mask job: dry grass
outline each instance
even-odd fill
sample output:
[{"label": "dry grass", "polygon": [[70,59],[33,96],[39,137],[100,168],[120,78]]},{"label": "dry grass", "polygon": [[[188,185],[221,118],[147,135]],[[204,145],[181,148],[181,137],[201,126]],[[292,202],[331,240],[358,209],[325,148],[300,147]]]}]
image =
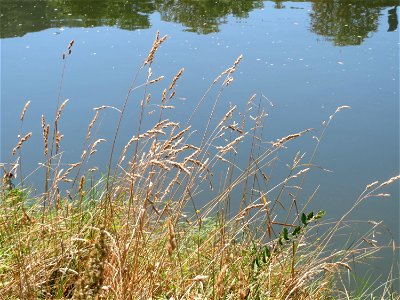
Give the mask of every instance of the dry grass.
[{"label": "dry grass", "polygon": [[[58,100],[53,126],[42,117],[45,180],[42,195],[32,195],[20,186],[14,187],[12,181],[20,160],[13,164],[2,164],[4,171],[0,208],[0,294],[3,299],[298,299],[351,299],[351,292],[342,276],[352,271],[351,265],[372,255],[385,246],[377,246],[370,235],[382,224],[376,223],[347,249],[332,249],[332,240],[345,229],[348,214],[367,198],[387,196],[382,190],[400,178],[395,176],[382,183],[375,182],[367,186],[350,211],[334,224],[323,224],[319,221],[323,213],[301,211],[299,203],[307,204],[315,195],[302,195],[301,190],[320,142],[335,114],[348,107],[340,107],[325,122],[314,151],[307,161],[306,154],[298,153],[289,167],[288,174],[277,184],[271,184],[271,176],[277,156],[289,143],[306,135],[311,129],[288,135],[274,142],[264,142],[263,124],[268,115],[266,97],[251,96],[244,111],[239,114],[235,105],[222,115],[215,110],[224,89],[231,84],[242,55],[215,79],[199,102],[189,121],[215,88],[216,94],[206,126],[195,144],[195,131],[190,127],[164,118],[165,109],[173,109],[174,88],[184,69],[180,69],[162,94],[159,104],[148,94],[147,86],[161,81],[162,77],[152,78],[151,67],[159,47],[168,38],[157,35],[154,44],[138,72],[147,72],[146,83],[138,83],[136,74],[121,108],[106,106],[95,108],[95,115],[89,122],[81,156],[78,161],[68,163],[65,171],[61,162],[59,121],[67,100],[60,105]],[[93,181],[98,171],[87,167],[93,155],[106,140],[93,138],[92,130],[102,110],[110,108],[116,110],[119,117],[112,144],[106,175]],[[120,127],[127,110],[127,102],[133,90],[143,89],[143,100],[139,102],[138,128],[122,149],[117,149]],[[146,107],[157,105],[159,117],[155,124],[145,129],[143,123]],[[31,136],[31,132],[20,139],[13,151],[14,157]],[[200,208],[195,201],[203,195],[214,195]],[[71,56],[72,40],[63,56],[65,64]],[[28,109],[29,101],[20,116],[21,123]],[[241,155],[244,148],[249,154],[245,161]],[[118,164],[111,163],[118,154]],[[325,226],[323,235],[316,233]],[[384,295],[389,296],[389,290],[385,288]],[[64,65],[60,87],[60,95],[64,71]]]}]

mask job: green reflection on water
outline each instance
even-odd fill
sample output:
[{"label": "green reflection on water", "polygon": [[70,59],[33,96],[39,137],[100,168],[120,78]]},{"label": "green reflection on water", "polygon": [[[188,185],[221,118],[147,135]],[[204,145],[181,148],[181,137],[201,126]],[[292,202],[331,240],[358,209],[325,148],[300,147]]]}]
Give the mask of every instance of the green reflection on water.
[{"label": "green reflection on water", "polygon": [[[263,8],[265,1],[259,0],[163,0],[124,1],[120,0],[45,0],[41,1],[25,0],[2,0],[0,4],[1,13],[0,38],[15,37],[50,28],[65,27],[81,27],[116,26],[122,29],[130,30],[143,29],[151,27],[150,16],[154,13],[159,13],[162,20],[182,24],[186,31],[194,32],[200,34],[206,34],[220,31],[220,25],[228,22],[228,17],[247,18],[252,10]],[[311,2],[310,23],[310,30],[318,35],[324,36],[338,46],[359,45],[372,33],[378,30],[378,21],[383,9],[387,7],[393,7],[388,14],[388,31],[396,31],[398,25],[397,10],[398,0],[352,1],[317,1],[294,1],[290,2],[275,0],[274,9],[286,9],[295,8],[293,2]]]},{"label": "green reflection on water", "polygon": [[326,37],[336,45],[342,46],[349,45],[360,45],[369,34],[378,30],[379,18],[382,7],[372,2],[360,2],[356,4],[353,4],[347,1],[338,2],[338,1],[319,1],[312,4],[311,23],[311,30],[315,33]]}]

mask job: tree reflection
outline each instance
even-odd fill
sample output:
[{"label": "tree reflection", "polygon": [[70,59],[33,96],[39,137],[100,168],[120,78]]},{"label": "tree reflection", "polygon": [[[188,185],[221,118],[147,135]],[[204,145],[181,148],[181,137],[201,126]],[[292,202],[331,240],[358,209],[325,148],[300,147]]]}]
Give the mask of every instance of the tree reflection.
[{"label": "tree reflection", "polygon": [[0,3],[0,38],[19,36],[22,36],[29,32],[33,32],[38,31],[52,27],[51,21],[57,13],[54,11],[47,10],[48,4],[46,1],[24,1],[2,0]]},{"label": "tree reflection", "polygon": [[353,4],[349,1],[317,1],[312,4],[311,23],[311,31],[319,35],[325,36],[328,40],[332,41],[335,45],[345,46],[346,45],[360,45],[370,33],[377,31],[379,23],[378,22],[381,9],[378,7],[372,7],[365,1]]},{"label": "tree reflection", "polygon": [[247,18],[250,11],[263,7],[263,0],[243,0],[239,1],[235,0],[222,0],[218,1],[212,0],[193,1],[175,0],[156,0],[156,9],[161,15],[162,20],[170,22],[180,23],[186,27],[186,30],[203,34],[219,31],[219,26],[227,22],[227,16],[231,15],[237,18]]},{"label": "tree reflection", "polygon": [[[179,23],[184,26],[185,30],[202,34],[206,34],[219,31],[222,24],[227,23],[230,16],[237,18],[247,18],[252,10],[262,8],[264,4],[264,0],[120,0],[0,0],[0,38],[22,36],[27,33],[64,26],[77,27],[116,26],[123,29],[132,30],[151,27],[150,15],[158,11],[163,21]],[[389,31],[394,31],[398,28],[397,8],[398,0],[352,0],[308,0],[295,0],[291,2],[312,2],[311,23],[310,30],[319,35],[324,36],[336,45],[359,45],[373,32],[377,31],[379,17],[383,8],[387,7],[395,7],[388,11]],[[285,9],[285,0],[274,0],[274,9]]]},{"label": "tree reflection", "polygon": [[85,27],[108,26],[117,26],[122,29],[133,30],[140,28],[146,28],[150,27],[149,16],[154,10],[154,6],[153,3],[146,1],[135,1],[131,2],[125,1],[95,0],[57,0],[59,1],[50,0],[51,7],[56,7],[62,10],[62,13],[65,19],[59,19],[64,26],[70,26],[71,22],[78,20],[80,21],[80,26]]},{"label": "tree reflection", "polygon": [[396,6],[388,11],[388,21],[389,25],[388,32],[396,31],[398,26],[398,22],[397,9],[398,6],[396,4]]},{"label": "tree reflection", "polygon": [[277,9],[281,9],[285,8],[284,4],[282,3],[285,1],[280,0],[276,0],[274,1],[275,3],[274,8]]},{"label": "tree reflection", "polygon": [[85,27],[108,26],[117,26],[122,29],[132,30],[150,27],[149,15],[154,12],[155,8],[153,1],[91,0],[60,0],[32,1],[0,0],[1,18],[1,37],[21,36],[29,32],[33,32],[56,27]]},{"label": "tree reflection", "polygon": [[0,37],[22,36],[27,33],[61,26],[76,27],[115,26],[123,29],[132,30],[150,27],[150,15],[155,12],[159,12],[162,20],[184,24],[186,30],[203,34],[219,31],[219,26],[227,21],[229,15],[239,18],[247,18],[251,10],[263,7],[263,0],[218,0],[204,0],[200,1],[190,0],[145,0],[137,1],[115,0],[48,0],[44,1],[2,0],[0,4],[1,14],[1,26]]}]

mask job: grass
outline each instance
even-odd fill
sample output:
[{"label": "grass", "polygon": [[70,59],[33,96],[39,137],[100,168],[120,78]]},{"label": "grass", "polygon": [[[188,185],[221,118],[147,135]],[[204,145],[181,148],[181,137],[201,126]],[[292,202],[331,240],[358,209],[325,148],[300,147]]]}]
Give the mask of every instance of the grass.
[{"label": "grass", "polygon": [[[348,245],[339,250],[332,240],[344,233],[349,224],[347,218],[360,203],[371,197],[387,197],[384,188],[397,181],[400,176],[369,184],[346,214],[335,222],[324,222],[324,211],[308,211],[308,205],[317,191],[307,196],[302,190],[307,174],[314,168],[313,159],[327,129],[337,113],[350,107],[340,106],[324,123],[313,152],[309,157],[298,151],[282,180],[272,180],[278,154],[296,140],[313,131],[309,128],[268,143],[264,139],[263,125],[268,115],[266,96],[251,95],[243,112],[231,105],[224,114],[216,112],[222,93],[232,82],[242,56],[212,82],[186,124],[166,119],[167,111],[173,109],[176,84],[184,73],[182,68],[162,92],[160,101],[154,100],[149,91],[150,86],[163,83],[163,76],[154,79],[151,68],[157,51],[167,38],[157,35],[149,54],[135,75],[121,108],[106,106],[95,108],[94,118],[90,120],[79,161],[67,164],[63,162],[59,121],[68,101],[61,102],[62,86],[66,64],[72,52],[73,40],[61,57],[64,61],[54,121],[49,123],[42,116],[43,156],[42,168],[45,174],[42,194],[31,193],[22,179],[16,186],[14,175],[22,170],[22,149],[33,134],[24,132],[11,154],[17,163],[3,163],[4,172],[0,208],[0,294],[3,299],[306,299],[396,299],[399,295],[391,289],[398,279],[389,277],[383,286],[376,290],[368,280],[360,281],[361,288],[352,291],[347,278],[356,262],[365,263],[381,249],[392,246],[396,252],[394,241],[389,245],[376,245],[372,235],[381,223],[371,223],[370,229],[360,235]],[[99,116],[106,109],[117,110],[119,118],[111,144],[108,164],[102,168],[103,172],[89,167],[93,156],[105,139],[96,139],[93,133]],[[138,110],[136,131],[119,150],[121,124],[129,113],[127,105],[133,91],[143,91]],[[216,94],[204,129],[195,131],[190,124],[198,109],[212,93]],[[144,121],[150,104],[157,108],[158,121],[147,128]],[[202,207],[198,207],[198,198],[211,195]],[[20,115],[21,127],[29,106],[29,101]],[[147,75],[144,83],[138,83],[143,73]]]}]

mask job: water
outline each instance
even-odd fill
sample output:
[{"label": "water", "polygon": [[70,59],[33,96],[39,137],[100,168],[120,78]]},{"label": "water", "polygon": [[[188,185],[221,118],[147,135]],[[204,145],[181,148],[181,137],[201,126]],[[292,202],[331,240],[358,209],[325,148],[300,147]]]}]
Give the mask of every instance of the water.
[{"label": "water", "polygon": [[[399,173],[399,41],[396,5],[399,1],[215,1],[30,1],[4,0],[0,2],[1,16],[1,162],[13,161],[10,152],[16,143],[21,129],[18,120],[22,107],[29,98],[31,102],[22,130],[23,134],[32,130],[35,134],[24,148],[24,176],[30,175],[42,158],[40,118],[42,114],[49,118],[54,115],[63,63],[61,55],[71,39],[75,40],[72,54],[67,63],[61,97],[71,99],[62,115],[60,127],[65,137],[63,158],[69,162],[76,161],[80,153],[87,126],[93,114],[92,108],[104,105],[120,107],[134,73],[147,54],[157,30],[171,37],[160,49],[153,67],[154,76],[165,75],[168,83],[181,67],[185,67],[184,75],[178,83],[175,113],[170,116],[184,121],[212,80],[242,53],[244,58],[236,74],[233,85],[225,92],[221,106],[225,109],[229,102],[244,106],[253,93],[264,93],[274,106],[265,103],[270,113],[266,126],[267,139],[271,141],[288,134],[312,127],[320,130],[320,124],[341,105],[348,105],[353,108],[336,116],[319,149],[315,163],[334,172],[328,173],[314,171],[308,178],[309,189],[321,186],[313,202],[313,207],[326,210],[329,218],[336,218],[348,210],[367,184],[377,180],[385,180]],[[387,190],[393,196],[383,199],[367,199],[350,218],[364,220],[383,220],[399,243],[399,185],[394,185]],[[116,112],[111,110],[102,116],[102,128],[97,137],[108,136],[114,131],[117,118]],[[137,118],[132,116],[123,127],[121,135],[125,140],[130,137]],[[295,144],[293,150],[312,151],[308,145],[315,143],[310,135],[303,143]],[[373,267],[385,272],[390,264],[390,258],[385,258]],[[108,148],[106,144],[96,155],[99,163],[106,161]],[[207,119],[205,109],[204,116],[195,118],[194,126],[203,126]],[[160,97],[163,85],[152,90],[154,97]],[[28,177],[34,182],[41,176],[39,171]],[[130,102],[139,101],[141,94],[134,94]],[[289,160],[289,155],[281,157],[283,166]]]}]

